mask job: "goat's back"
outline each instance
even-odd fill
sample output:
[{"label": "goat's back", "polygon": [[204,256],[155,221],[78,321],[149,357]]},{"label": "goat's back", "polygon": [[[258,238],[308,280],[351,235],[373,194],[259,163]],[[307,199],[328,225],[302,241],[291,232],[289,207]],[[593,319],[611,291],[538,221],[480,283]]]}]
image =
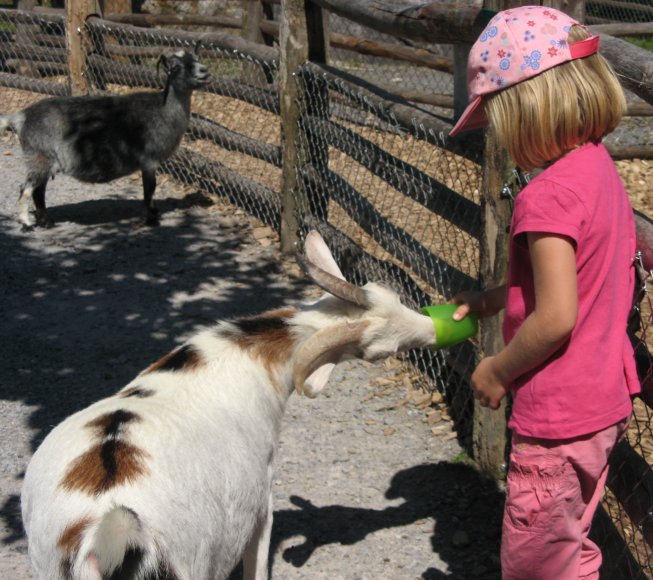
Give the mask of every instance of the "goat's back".
[{"label": "goat's back", "polygon": [[[189,346],[195,354],[182,366],[172,366],[159,362],[142,373],[123,390],[69,417],[49,434],[32,457],[26,473],[22,496],[23,518],[28,537],[30,557],[39,578],[66,578],[65,570],[71,571],[71,578],[93,578],[93,570],[117,560],[142,571],[172,570],[178,579],[226,578],[237,562],[258,520],[263,517],[267,508],[267,482],[276,447],[284,400],[270,384],[267,373],[227,340],[206,337]],[[125,571],[121,578],[145,578],[140,572],[130,575]]]},{"label": "goat's back", "polygon": [[152,92],[118,96],[88,96],[45,99],[25,109],[23,122],[19,132],[21,145],[28,159],[36,159],[42,164],[44,159],[48,160],[51,173],[61,172],[85,182],[102,183],[130,174],[148,164],[154,167],[173,153],[179,144],[188,123],[187,115],[182,105],[171,98],[165,103],[161,92]]}]

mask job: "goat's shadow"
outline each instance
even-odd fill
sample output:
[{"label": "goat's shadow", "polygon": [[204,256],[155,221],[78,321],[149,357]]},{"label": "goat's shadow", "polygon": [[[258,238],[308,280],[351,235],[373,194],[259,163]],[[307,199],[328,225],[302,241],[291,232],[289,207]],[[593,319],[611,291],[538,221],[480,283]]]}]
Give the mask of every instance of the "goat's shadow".
[{"label": "goat's shadow", "polygon": [[[504,496],[495,483],[483,477],[478,471],[465,464],[441,463],[415,466],[396,473],[385,494],[387,500],[405,499],[403,503],[378,509],[334,505],[316,506],[309,499],[293,496],[289,499],[298,509],[284,509],[275,511],[270,551],[270,573],[273,577],[275,558],[280,554],[284,560],[299,568],[305,565],[312,555],[323,546],[330,544],[351,545],[363,541],[368,535],[380,530],[409,525],[419,520],[430,519],[435,520],[431,541],[433,553],[448,564],[449,572],[445,574],[433,568],[423,571],[422,578],[430,580],[469,577],[471,572],[488,580],[500,580],[499,559],[500,533]],[[240,580],[242,572],[240,565],[229,580]],[[467,539],[457,544],[451,541],[454,536]],[[294,539],[298,540],[296,544],[283,548]],[[385,555],[379,552],[379,559]]]},{"label": "goat's shadow", "polygon": [[[133,228],[143,227],[144,204],[142,198],[142,191],[139,187],[130,188],[127,196],[122,192],[114,197],[106,197],[93,199],[89,192],[89,200],[57,205],[48,208],[48,213],[56,224],[68,222],[79,225],[88,226],[110,224],[126,220],[133,221]],[[203,195],[198,193],[188,195],[182,198],[176,197],[165,197],[163,193],[159,196],[155,196],[154,201],[159,213],[159,218],[164,219],[166,214],[177,209],[188,209],[194,207],[208,207],[213,203]],[[56,195],[52,199],[56,204]]]}]

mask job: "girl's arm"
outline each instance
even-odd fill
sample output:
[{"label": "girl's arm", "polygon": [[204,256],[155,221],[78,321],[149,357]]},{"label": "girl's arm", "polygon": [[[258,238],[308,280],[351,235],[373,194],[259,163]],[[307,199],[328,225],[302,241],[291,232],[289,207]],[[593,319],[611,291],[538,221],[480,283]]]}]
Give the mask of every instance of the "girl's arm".
[{"label": "girl's arm", "polygon": [[498,408],[500,402],[507,392],[511,381],[545,361],[568,339],[576,323],[578,310],[577,278],[574,246],[569,237],[529,232],[527,236],[533,271],[535,294],[535,307],[508,345],[496,356],[483,359],[473,374],[471,381],[475,395],[483,405]]}]

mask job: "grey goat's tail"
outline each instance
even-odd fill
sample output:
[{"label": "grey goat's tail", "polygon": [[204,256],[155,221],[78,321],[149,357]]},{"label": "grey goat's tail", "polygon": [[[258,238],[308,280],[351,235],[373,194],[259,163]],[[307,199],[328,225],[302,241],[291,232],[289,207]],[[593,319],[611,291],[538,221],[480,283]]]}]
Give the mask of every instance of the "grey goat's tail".
[{"label": "grey goat's tail", "polygon": [[18,112],[0,116],[0,132],[10,129],[18,133],[20,132],[25,120],[25,116],[22,112]]}]

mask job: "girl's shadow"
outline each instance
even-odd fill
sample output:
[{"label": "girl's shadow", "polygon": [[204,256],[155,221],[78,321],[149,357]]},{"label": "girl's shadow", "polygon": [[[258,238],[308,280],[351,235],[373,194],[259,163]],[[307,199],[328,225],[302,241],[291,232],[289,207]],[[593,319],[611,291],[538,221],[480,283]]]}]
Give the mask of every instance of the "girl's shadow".
[{"label": "girl's shadow", "polygon": [[[350,545],[362,540],[369,534],[379,530],[407,525],[431,517],[434,521],[434,529],[431,541],[434,553],[448,563],[449,572],[447,578],[469,575],[470,571],[480,572],[483,566],[482,577],[488,580],[500,578],[498,559],[501,523],[504,495],[494,482],[486,479],[471,467],[461,464],[440,463],[421,465],[397,472],[384,496],[388,499],[404,498],[403,504],[378,510],[337,505],[317,506],[307,499],[292,495],[291,502],[299,509],[286,509],[275,512],[270,552],[272,560],[283,540],[303,535],[304,542],[283,550],[282,558],[296,567],[302,567],[317,549],[328,544]],[[444,578],[439,571],[430,569],[424,571],[423,578]]]}]

